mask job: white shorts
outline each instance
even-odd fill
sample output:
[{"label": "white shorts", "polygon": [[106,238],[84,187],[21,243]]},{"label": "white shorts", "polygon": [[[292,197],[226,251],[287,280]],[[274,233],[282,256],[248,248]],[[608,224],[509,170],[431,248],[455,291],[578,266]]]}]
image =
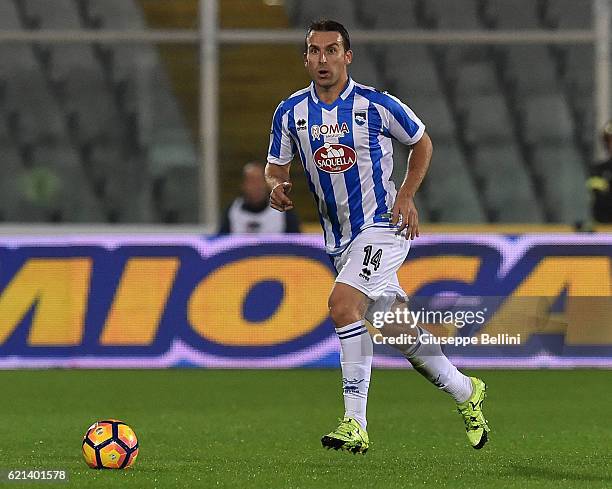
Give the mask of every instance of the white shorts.
[{"label": "white shorts", "polygon": [[410,240],[401,235],[397,235],[394,228],[370,227],[361,232],[340,255],[333,257],[335,267],[338,273],[335,281],[349,285],[357,289],[363,293],[372,301],[366,313],[366,318],[371,322],[373,311],[389,311],[396,300],[407,302],[407,295],[401,287],[397,276],[397,272],[406,259],[410,246]]}]

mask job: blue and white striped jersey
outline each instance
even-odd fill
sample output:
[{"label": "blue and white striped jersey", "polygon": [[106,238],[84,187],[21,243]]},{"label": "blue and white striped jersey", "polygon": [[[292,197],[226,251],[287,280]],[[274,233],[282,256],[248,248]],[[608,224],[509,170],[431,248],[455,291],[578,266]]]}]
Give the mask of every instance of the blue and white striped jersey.
[{"label": "blue and white striped jersey", "polygon": [[274,113],[267,161],[271,164],[286,165],[298,152],[304,167],[310,189],[317,203],[328,255],[340,254],[360,231],[374,225],[389,226],[389,217],[396,195],[394,183],[390,180],[393,166],[391,137],[406,145],[416,144],[426,128],[412,110],[395,97],[349,79],[347,87],[333,104],[328,105],[318,99],[313,83],[281,102]]}]

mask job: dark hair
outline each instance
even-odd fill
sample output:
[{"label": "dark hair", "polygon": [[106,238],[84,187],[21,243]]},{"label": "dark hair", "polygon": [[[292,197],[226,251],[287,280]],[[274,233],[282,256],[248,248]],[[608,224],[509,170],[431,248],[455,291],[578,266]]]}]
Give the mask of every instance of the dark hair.
[{"label": "dark hair", "polygon": [[307,39],[311,32],[315,31],[326,32],[337,32],[341,35],[343,43],[344,50],[346,51],[350,50],[350,38],[347,29],[340,23],[332,20],[326,19],[320,19],[312,22],[309,26],[306,35],[304,43],[304,52],[307,52]]}]

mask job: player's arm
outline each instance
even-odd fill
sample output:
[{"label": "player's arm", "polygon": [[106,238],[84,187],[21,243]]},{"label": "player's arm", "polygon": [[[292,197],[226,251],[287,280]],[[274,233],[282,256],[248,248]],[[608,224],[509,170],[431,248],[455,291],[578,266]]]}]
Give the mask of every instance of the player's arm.
[{"label": "player's arm", "polygon": [[281,212],[289,210],[293,208],[293,203],[288,196],[292,185],[290,179],[290,169],[291,161],[295,154],[295,146],[292,141],[288,128],[288,121],[286,113],[284,109],[284,102],[280,102],[273,116],[265,175],[266,181],[270,190],[270,203],[271,207]]},{"label": "player's arm", "polygon": [[406,239],[413,239],[419,236],[418,212],[414,203],[414,197],[427,171],[432,153],[432,142],[425,130],[425,126],[412,110],[397,98],[386,93],[382,101],[386,109],[383,113],[384,122],[389,132],[395,139],[411,148],[406,175],[397,195],[392,211],[392,223],[397,225],[401,221],[398,232],[406,231]]},{"label": "player's arm", "polygon": [[291,189],[292,185],[290,181],[290,164],[282,165],[267,163],[265,170],[265,175],[266,181],[271,192],[270,195],[270,206],[275,209],[282,212],[293,209],[293,202],[289,199],[288,195]]},{"label": "player's arm", "polygon": [[414,239],[419,236],[419,230],[418,213],[414,201],[414,197],[421,184],[429,166],[433,150],[433,146],[430,138],[425,131],[422,136],[415,144],[411,146],[411,151],[408,161],[408,168],[403,182],[397,194],[392,213],[392,223],[397,224],[401,217],[401,222],[398,233],[406,229],[406,238]]}]

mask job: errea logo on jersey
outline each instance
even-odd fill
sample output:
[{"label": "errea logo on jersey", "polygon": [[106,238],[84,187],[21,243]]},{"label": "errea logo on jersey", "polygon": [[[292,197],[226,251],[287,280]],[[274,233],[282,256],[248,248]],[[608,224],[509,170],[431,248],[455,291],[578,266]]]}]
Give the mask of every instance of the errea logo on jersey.
[{"label": "errea logo on jersey", "polygon": [[311,135],[313,139],[318,140],[321,136],[336,137],[342,137],[349,132],[348,124],[344,121],[341,125],[337,123],[333,124],[329,124],[315,125],[311,126]]},{"label": "errea logo on jersey", "polygon": [[317,168],[328,173],[341,173],[346,171],[354,165],[357,159],[354,149],[346,145],[334,143],[326,143],[314,153],[313,159]]}]

